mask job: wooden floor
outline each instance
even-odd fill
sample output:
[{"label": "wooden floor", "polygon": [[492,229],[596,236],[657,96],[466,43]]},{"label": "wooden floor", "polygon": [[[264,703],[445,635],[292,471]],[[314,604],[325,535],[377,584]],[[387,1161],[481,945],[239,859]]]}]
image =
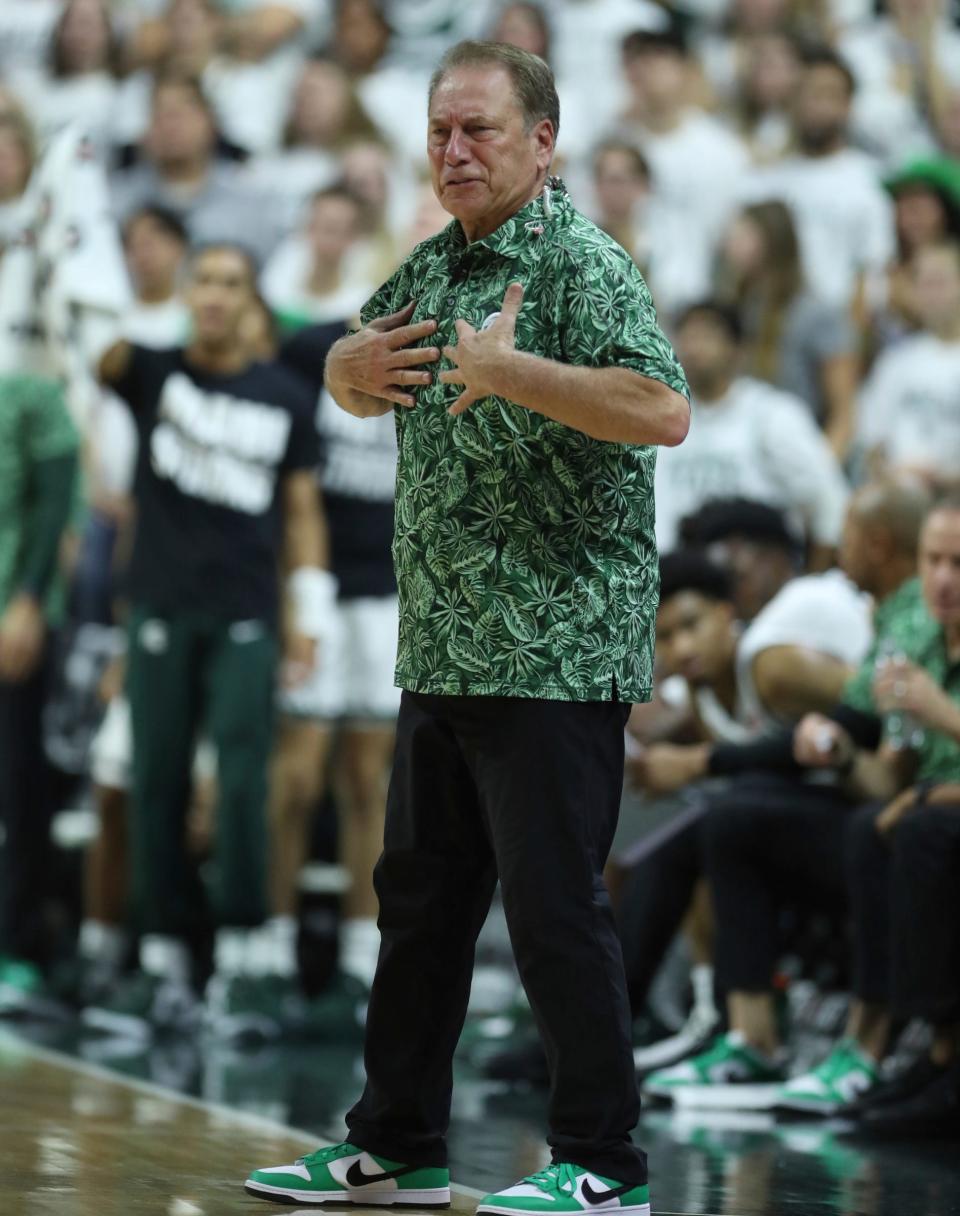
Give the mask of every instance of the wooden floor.
[{"label": "wooden floor", "polygon": [[[258,1201],[244,1194],[242,1183],[251,1168],[290,1161],[318,1146],[316,1138],[272,1122],[182,1096],[144,1082],[127,1080],[107,1071],[28,1044],[0,1031],[0,1212],[5,1216],[234,1216],[284,1210],[279,1206]],[[477,1193],[457,1187],[451,1213],[473,1213]],[[384,1209],[350,1208],[358,1212]]]}]

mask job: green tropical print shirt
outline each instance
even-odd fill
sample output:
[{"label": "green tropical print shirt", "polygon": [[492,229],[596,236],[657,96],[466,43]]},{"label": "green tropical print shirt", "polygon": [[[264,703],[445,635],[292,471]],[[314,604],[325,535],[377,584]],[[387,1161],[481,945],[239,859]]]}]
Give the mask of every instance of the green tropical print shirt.
[{"label": "green tropical print shirt", "polygon": [[[76,454],[80,441],[66,406],[62,389],[55,381],[31,375],[1,375],[0,380],[0,613],[18,590],[29,556],[27,549],[38,503],[35,476],[38,463]],[[64,610],[64,592],[61,579],[54,577],[45,595],[45,608],[48,619],[58,621]]]},{"label": "green tropical print shirt", "polygon": [[[573,701],[646,700],[650,697],[658,574],[653,503],[654,448],[599,441],[499,397],[487,397],[456,418],[446,412],[462,390],[436,381],[416,391],[417,407],[395,409],[399,452],[393,551],[400,597],[400,627],[396,683],[410,691],[451,695],[501,695]],[[362,310],[363,324],[417,301],[413,321],[436,318],[439,331],[422,345],[455,345],[455,319],[462,318],[478,329],[493,322],[510,282],[522,281],[525,296],[515,329],[517,349],[574,366],[628,368],[688,395],[685,377],[656,319],[649,291],[626,251],[573,208],[562,182],[551,178],[551,198],[537,197],[486,238],[468,244],[457,220],[419,246]]]},{"label": "green tropical print shirt", "polygon": [[[858,670],[848,683],[843,696],[844,702],[863,712],[877,713],[872,691],[877,654],[880,647],[892,642],[909,661],[924,669],[953,700],[960,705],[960,663],[950,663],[942,627],[927,611],[919,579],[913,577],[878,606],[875,617],[875,643]],[[960,780],[960,742],[941,732],[925,729],[922,742],[917,749],[916,779],[943,782]]]}]

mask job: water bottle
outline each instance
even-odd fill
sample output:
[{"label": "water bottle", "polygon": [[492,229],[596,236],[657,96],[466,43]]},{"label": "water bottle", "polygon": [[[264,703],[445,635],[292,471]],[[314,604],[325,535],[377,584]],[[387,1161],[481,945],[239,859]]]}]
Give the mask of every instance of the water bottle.
[{"label": "water bottle", "polygon": [[[884,743],[896,750],[917,750],[922,745],[925,735],[923,727],[915,715],[909,712],[895,709],[884,714]],[[874,671],[879,672],[890,665],[903,666],[908,662],[906,654],[891,638],[885,638],[878,644]]]}]

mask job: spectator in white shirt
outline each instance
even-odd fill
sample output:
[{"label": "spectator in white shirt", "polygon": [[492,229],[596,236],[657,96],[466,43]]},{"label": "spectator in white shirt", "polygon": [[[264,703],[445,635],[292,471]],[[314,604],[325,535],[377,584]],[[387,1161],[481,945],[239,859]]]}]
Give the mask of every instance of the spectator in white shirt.
[{"label": "spectator in white shirt", "polygon": [[218,132],[214,112],[198,80],[191,77],[175,75],[158,78],[153,91],[150,124],[141,144],[141,158],[134,166],[116,174],[112,183],[113,207],[121,222],[145,203],[155,202],[175,212],[185,222],[193,244],[215,241],[238,242],[262,261],[276,245],[281,221],[266,196],[243,178],[237,165],[218,157]]},{"label": "spectator in white shirt", "polygon": [[381,0],[336,0],[334,7],[334,25],[330,51],[351,77],[365,107],[375,123],[408,162],[417,166],[425,162],[426,134],[426,109],[423,99],[426,94],[429,70],[402,64],[389,56],[393,33],[385,3]]},{"label": "spectator in white shirt", "polygon": [[908,163],[886,183],[894,199],[897,253],[888,270],[888,299],[884,314],[878,321],[878,339],[882,343],[901,336],[905,330],[916,328],[921,324],[914,307],[912,280],[912,264],[914,256],[921,248],[950,239],[960,239],[960,167],[946,158],[925,158]]},{"label": "spectator in white shirt", "polygon": [[292,263],[280,253],[277,260],[264,269],[262,286],[264,297],[286,325],[295,326],[353,318],[377,285],[350,273],[349,254],[359,235],[361,203],[346,186],[335,184],[317,193],[312,204],[306,232],[309,261]]},{"label": "spectator in white shirt", "polygon": [[680,522],[711,499],[747,497],[784,510],[810,546],[812,568],[827,568],[840,537],[848,488],[831,449],[803,402],[761,381],[739,375],[742,334],[736,311],[711,300],[692,305],[679,319],[674,343],[691,388],[692,420],[689,434],[682,446],[659,453],[655,481],[657,509],[656,529],[658,546],[664,553],[676,546]]},{"label": "spectator in white shirt", "polygon": [[866,300],[876,303],[894,247],[892,208],[871,159],[848,145],[847,130],[855,81],[843,61],[826,47],[806,50],[793,110],[797,154],[750,174],[744,188],[744,202],[780,199],[788,204],[796,220],[806,280],[818,294],[841,306],[856,305],[858,319],[864,324]]},{"label": "spectator in white shirt", "polygon": [[609,139],[596,146],[593,157],[593,182],[596,205],[594,218],[598,225],[626,250],[644,274],[656,300],[656,288],[649,273],[650,239],[648,209],[651,190],[650,169],[643,155],[635,145],[625,140]]},{"label": "spectator in white shirt", "polygon": [[949,242],[919,250],[913,260],[914,307],[923,324],[922,332],[906,338],[884,351],[876,362],[861,395],[859,436],[872,471],[910,470],[919,474],[934,487],[953,487],[960,483],[960,243]]},{"label": "spectator in white shirt", "polygon": [[718,289],[736,302],[746,335],[744,371],[779,387],[805,402],[824,431],[837,458],[843,462],[853,437],[856,390],[860,371],[856,337],[848,311],[818,298],[804,281],[796,232],[789,209],[782,202],[772,201],[746,207],[728,229],[722,246],[718,272]]},{"label": "spectator in white shirt", "polygon": [[650,165],[653,188],[650,206],[651,244],[650,274],[658,286],[658,307],[670,313],[709,291],[711,264],[717,240],[735,205],[737,185],[749,160],[745,145],[721,123],[689,102],[693,86],[691,62],[682,39],[676,32],[652,33],[637,31],[623,41],[623,70],[632,96],[617,133],[638,144]]},{"label": "spectator in white shirt", "polygon": [[755,37],[745,46],[738,73],[737,90],[731,101],[729,109],[755,163],[764,164],[780,158],[788,151],[792,139],[790,109],[800,72],[799,50],[795,39],[782,30],[775,30]]},{"label": "spectator in white shirt", "polygon": [[34,132],[25,112],[11,95],[0,99],[0,258],[7,243],[14,238],[25,218],[23,207],[24,195],[32,172],[36,154]]},{"label": "spectator in white shirt", "polygon": [[888,162],[930,149],[930,117],[936,117],[950,88],[960,86],[960,33],[949,22],[946,0],[885,0],[886,13],[854,27],[838,40],[838,48],[857,79],[857,93],[852,118],[852,128],[859,144],[874,150]]},{"label": "spectator in white shirt", "polygon": [[105,0],[68,0],[51,34],[46,65],[30,70],[15,65],[11,74],[19,93],[29,110],[41,138],[47,140],[71,122],[79,122],[101,147],[107,146],[113,132],[118,70],[120,66],[120,47]]},{"label": "spectator in white shirt", "polygon": [[126,262],[134,294],[134,304],[124,317],[122,333],[127,340],[149,347],[162,348],[183,344],[188,337],[189,313],[181,294],[181,277],[189,242],[186,227],[176,214],[156,205],[146,205],[128,219],[123,232]]},{"label": "spectator in white shirt", "polygon": [[282,199],[291,227],[302,220],[309,200],[316,192],[338,180],[342,173],[341,157],[355,140],[382,140],[380,133],[361,102],[347,73],[341,64],[325,56],[313,56],[304,63],[291,97],[280,152],[259,157],[251,171],[255,180],[268,188],[282,182]]},{"label": "spectator in white shirt", "polygon": [[[184,344],[188,336],[189,314],[180,293],[181,274],[189,243],[185,227],[175,214],[149,204],[131,215],[124,229],[124,253],[134,297],[133,305],[124,316],[120,329],[121,336],[142,346],[161,349]],[[103,390],[91,429],[91,487],[94,506],[100,516],[122,525],[129,517],[129,500],[138,443],[135,424],[129,409],[114,394]]]}]

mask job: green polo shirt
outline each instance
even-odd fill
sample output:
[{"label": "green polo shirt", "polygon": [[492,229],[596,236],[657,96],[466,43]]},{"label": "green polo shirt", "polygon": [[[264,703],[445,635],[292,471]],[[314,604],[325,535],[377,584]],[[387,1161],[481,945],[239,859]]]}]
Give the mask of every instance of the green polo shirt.
[{"label": "green polo shirt", "polygon": [[[877,650],[880,645],[893,641],[909,661],[924,669],[953,700],[960,705],[960,662],[951,663],[947,654],[943,629],[929,614],[923,599],[919,578],[910,580],[879,605],[875,617],[876,626],[874,646],[846,687],[843,702],[863,712],[877,713],[872,691]],[[960,742],[940,732],[925,728],[923,742],[917,751],[916,780],[960,781]]]},{"label": "green polo shirt", "polygon": [[911,578],[878,604],[874,613],[874,642],[858,669],[847,683],[842,696],[842,702],[863,713],[877,714],[872,689],[878,652],[881,646],[894,645],[905,654],[928,643],[940,633],[940,627],[929,615],[923,598],[919,578]]},{"label": "green polo shirt", "polygon": [[[41,467],[45,463],[76,455],[79,442],[59,385],[52,380],[31,375],[2,375],[0,379],[0,613],[20,588],[35,555],[28,551],[38,523],[38,515],[46,504],[41,501]],[[47,618],[56,621],[62,615],[64,604],[62,581],[54,575],[43,588]],[[68,499],[75,494],[73,466],[66,469]]]},{"label": "green polo shirt", "polygon": [[[647,700],[650,696],[658,580],[653,494],[655,448],[599,441],[499,397],[487,397],[456,418],[445,413],[462,388],[437,382],[416,391],[416,408],[396,408],[399,453],[393,550],[400,598],[400,628],[396,681],[404,689],[433,694],[504,695],[574,701]],[[455,319],[462,318],[478,329],[494,320],[510,282],[520,280],[526,290],[516,329],[516,348],[551,360],[587,367],[624,366],[687,395],[685,376],[658,324],[647,287],[627,253],[575,209],[557,181],[549,212],[540,196],[489,236],[468,245],[458,221],[418,246],[362,311],[364,324],[417,300],[414,321],[435,317],[439,331],[422,345],[456,344]]]}]

